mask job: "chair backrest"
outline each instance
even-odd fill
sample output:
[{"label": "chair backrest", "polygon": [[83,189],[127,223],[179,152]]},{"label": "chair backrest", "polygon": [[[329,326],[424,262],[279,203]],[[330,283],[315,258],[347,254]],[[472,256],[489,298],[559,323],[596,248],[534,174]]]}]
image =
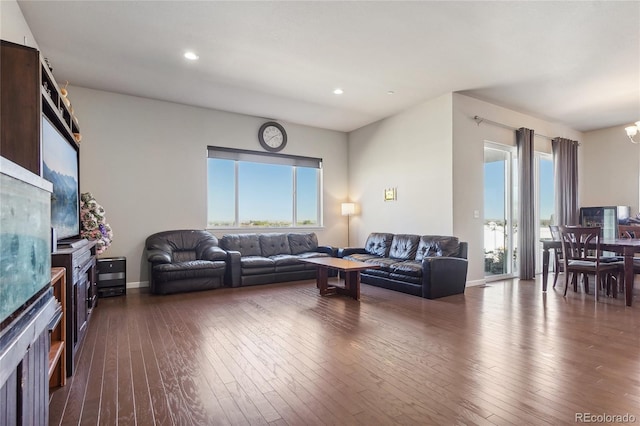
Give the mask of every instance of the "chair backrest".
[{"label": "chair backrest", "polygon": [[640,226],[628,225],[619,225],[618,228],[619,234],[619,238],[640,238]]},{"label": "chair backrest", "polygon": [[559,226],[562,241],[563,251],[565,258],[565,262],[569,262],[573,260],[588,261],[595,261],[597,265],[602,254],[600,246],[600,240],[602,233],[602,228],[598,227],[566,226]]},{"label": "chair backrest", "polygon": [[[560,229],[558,225],[549,225],[549,227],[553,241],[561,241],[561,238]],[[561,248],[559,249],[555,249],[554,251],[556,259],[556,262],[561,262],[564,258],[563,254],[563,250]]]},{"label": "chair backrest", "polygon": [[159,250],[167,253],[170,257],[172,262],[182,262],[202,259],[202,254],[210,247],[218,247],[218,239],[212,234],[205,230],[171,230],[169,231],[163,231],[149,236],[146,240],[146,246],[147,250]]}]

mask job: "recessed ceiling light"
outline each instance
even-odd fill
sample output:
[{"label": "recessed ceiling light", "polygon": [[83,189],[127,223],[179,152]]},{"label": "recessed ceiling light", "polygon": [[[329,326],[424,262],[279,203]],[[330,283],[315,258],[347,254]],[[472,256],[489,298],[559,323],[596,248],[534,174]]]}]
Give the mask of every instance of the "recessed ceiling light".
[{"label": "recessed ceiling light", "polygon": [[191,60],[195,60],[199,59],[199,56],[193,52],[192,51],[188,51],[184,53],[184,57],[187,59]]},{"label": "recessed ceiling light", "polygon": [[391,90],[387,91],[388,96],[389,95],[392,95],[396,93],[392,90]]},{"label": "recessed ceiling light", "polygon": [[340,95],[344,93],[343,89],[339,88],[335,88],[337,89],[334,89],[333,93],[337,95]]}]

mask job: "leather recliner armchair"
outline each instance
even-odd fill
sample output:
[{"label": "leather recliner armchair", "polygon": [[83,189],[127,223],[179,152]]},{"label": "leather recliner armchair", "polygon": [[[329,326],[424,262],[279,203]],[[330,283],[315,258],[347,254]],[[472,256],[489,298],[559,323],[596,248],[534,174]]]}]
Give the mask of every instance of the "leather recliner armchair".
[{"label": "leather recliner armchair", "polygon": [[147,259],[149,263],[149,278],[151,294],[165,294],[213,289],[223,287],[226,268],[227,253],[219,247],[217,238],[209,232],[202,230],[174,230],[156,233],[146,238]]}]

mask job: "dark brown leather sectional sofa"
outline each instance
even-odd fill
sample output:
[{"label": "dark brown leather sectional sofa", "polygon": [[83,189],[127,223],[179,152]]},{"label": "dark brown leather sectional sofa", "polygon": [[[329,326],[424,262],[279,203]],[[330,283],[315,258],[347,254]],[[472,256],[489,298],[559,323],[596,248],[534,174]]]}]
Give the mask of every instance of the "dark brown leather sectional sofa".
[{"label": "dark brown leather sectional sofa", "polygon": [[426,235],[379,233],[370,234],[364,247],[335,249],[329,246],[319,246],[316,233],[266,233],[228,234],[218,239],[206,230],[177,230],[157,233],[147,238],[146,245],[150,271],[150,287],[152,293],[163,294],[229,287],[236,287],[316,278],[316,269],[314,265],[299,261],[303,258],[336,256],[378,265],[377,269],[367,269],[361,272],[361,282],[431,299],[464,293],[467,273],[467,243],[458,241],[457,237]]}]

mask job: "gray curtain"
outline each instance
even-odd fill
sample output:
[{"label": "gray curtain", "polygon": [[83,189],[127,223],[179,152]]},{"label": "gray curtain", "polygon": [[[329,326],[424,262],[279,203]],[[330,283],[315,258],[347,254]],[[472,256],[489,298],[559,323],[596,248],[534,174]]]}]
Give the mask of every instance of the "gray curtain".
[{"label": "gray curtain", "polygon": [[555,212],[554,223],[558,225],[575,225],[579,224],[578,211],[578,142],[563,138],[556,137],[552,141],[552,149],[554,166],[555,182]]},{"label": "gray curtain", "polygon": [[535,236],[535,220],[534,209],[535,205],[534,170],[534,130],[521,128],[516,131],[516,141],[517,145],[519,174],[518,181],[520,199],[518,205],[518,235],[519,279],[531,280],[535,278],[535,249],[536,245]]}]

